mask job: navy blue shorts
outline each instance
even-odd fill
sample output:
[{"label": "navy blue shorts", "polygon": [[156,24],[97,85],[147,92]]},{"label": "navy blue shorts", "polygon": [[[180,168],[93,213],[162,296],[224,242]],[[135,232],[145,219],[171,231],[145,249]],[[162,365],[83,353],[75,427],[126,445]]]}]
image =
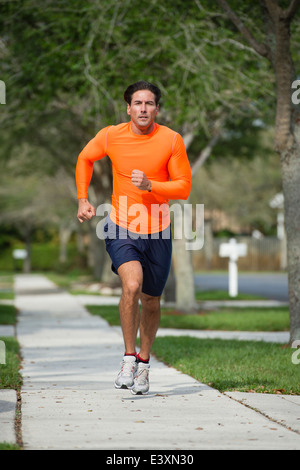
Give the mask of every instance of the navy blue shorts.
[{"label": "navy blue shorts", "polygon": [[135,260],[140,262],[143,270],[143,279],[142,292],[152,296],[161,296],[168,278],[171,264],[172,248],[171,226],[159,233],[142,235],[136,234],[114,224],[108,217],[104,227],[104,233],[106,249],[112,261],[112,271],[118,275],[117,271],[120,265],[126,262]]}]

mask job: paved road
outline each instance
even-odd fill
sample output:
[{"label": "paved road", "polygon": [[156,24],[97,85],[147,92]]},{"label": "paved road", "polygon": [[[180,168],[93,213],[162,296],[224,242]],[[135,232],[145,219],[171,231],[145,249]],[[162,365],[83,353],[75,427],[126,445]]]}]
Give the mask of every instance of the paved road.
[{"label": "paved road", "polygon": [[[253,294],[265,297],[268,299],[284,301],[288,301],[288,282],[286,273],[239,273],[239,293],[244,293]],[[195,275],[195,285],[201,290],[228,290],[228,273],[202,273]]]}]

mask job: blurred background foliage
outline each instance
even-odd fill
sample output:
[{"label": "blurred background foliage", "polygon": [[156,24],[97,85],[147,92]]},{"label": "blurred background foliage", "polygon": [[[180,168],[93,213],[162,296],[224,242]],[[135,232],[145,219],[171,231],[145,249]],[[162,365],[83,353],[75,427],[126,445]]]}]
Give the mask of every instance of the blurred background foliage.
[{"label": "blurred background foliage", "polygon": [[[171,127],[182,134],[187,144],[189,158],[192,165],[214,136],[219,135],[209,158],[194,176],[190,202],[204,204],[208,210],[218,209],[239,220],[241,230],[260,230],[265,236],[276,233],[276,216],[269,206],[269,200],[281,189],[280,162],[273,148],[273,124],[275,109],[275,82],[267,61],[263,61],[236,32],[235,28],[216,2],[192,0],[150,0],[144,6],[136,0],[45,0],[1,1],[0,8],[0,78],[6,85],[6,105],[0,108],[1,141],[0,210],[0,269],[13,267],[10,250],[17,245],[31,247],[31,266],[35,269],[57,269],[61,266],[86,268],[90,263],[86,238],[91,236],[90,228],[79,226],[76,219],[77,206],[74,174],[78,153],[100,128],[128,120],[123,94],[128,84],[144,78],[162,88],[162,97],[158,122]],[[231,5],[258,40],[263,37],[265,28],[259,2],[231,0]],[[111,169],[108,158],[96,163],[91,188],[91,198],[97,205],[109,199],[111,192]],[[300,18],[292,24],[292,52],[295,63],[299,62]]]}]

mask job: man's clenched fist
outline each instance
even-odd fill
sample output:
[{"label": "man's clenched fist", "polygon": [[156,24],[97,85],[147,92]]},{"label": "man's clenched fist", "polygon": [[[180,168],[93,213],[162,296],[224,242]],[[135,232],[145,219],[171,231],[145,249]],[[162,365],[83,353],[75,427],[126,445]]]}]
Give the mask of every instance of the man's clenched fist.
[{"label": "man's clenched fist", "polygon": [[78,211],[77,216],[78,220],[82,223],[86,220],[90,220],[96,213],[94,208],[89,202],[87,199],[78,199]]},{"label": "man's clenched fist", "polygon": [[131,176],[132,183],[141,190],[144,190],[151,191],[151,181],[149,180],[148,179],[144,172],[143,172],[139,170],[133,170]]}]

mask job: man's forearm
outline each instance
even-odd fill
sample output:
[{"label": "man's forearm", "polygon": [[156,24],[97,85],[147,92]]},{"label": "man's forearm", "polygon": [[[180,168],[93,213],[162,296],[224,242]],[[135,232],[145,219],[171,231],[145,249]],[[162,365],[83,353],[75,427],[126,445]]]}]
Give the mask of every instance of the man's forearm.
[{"label": "man's forearm", "polygon": [[151,193],[156,193],[168,199],[174,200],[178,199],[182,199],[186,200],[189,196],[191,188],[191,182],[189,178],[185,179],[181,179],[173,181],[162,182],[156,181],[151,181],[152,185]]},{"label": "man's forearm", "polygon": [[131,175],[132,183],[136,186],[141,190],[155,193],[165,197],[167,199],[186,199],[189,197],[191,186],[191,180],[189,175],[187,175],[172,181],[161,182],[153,180],[149,180],[145,174],[145,173],[139,170],[133,170]]},{"label": "man's forearm", "polygon": [[92,163],[85,159],[80,158],[80,156],[79,156],[76,168],[76,174],[75,174],[77,190],[77,199],[88,199],[88,188],[92,177],[93,169],[93,163]]}]

